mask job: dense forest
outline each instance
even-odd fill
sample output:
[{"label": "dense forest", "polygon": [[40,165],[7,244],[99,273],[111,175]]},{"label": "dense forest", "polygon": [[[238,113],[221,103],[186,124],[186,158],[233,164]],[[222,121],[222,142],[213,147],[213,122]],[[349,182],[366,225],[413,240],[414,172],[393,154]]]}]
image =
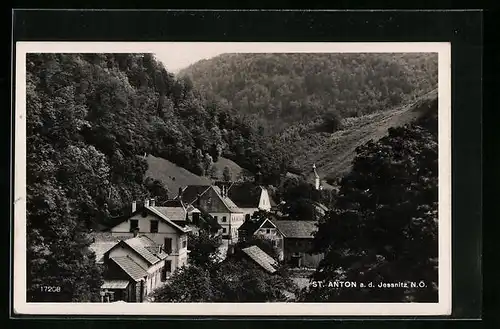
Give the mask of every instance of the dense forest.
[{"label": "dense forest", "polygon": [[283,53],[281,54],[224,54],[208,60],[202,60],[181,71],[179,74],[190,79],[195,87],[207,99],[217,101],[222,107],[242,116],[258,130],[273,133],[294,123],[313,121],[319,118],[329,121],[336,116],[340,118],[355,117],[386,110],[414,100],[418,96],[434,89],[437,84],[437,54],[412,54],[316,53]]},{"label": "dense forest", "polygon": [[98,286],[98,269],[94,267],[93,255],[86,247],[89,243],[86,233],[98,222],[121,214],[122,209],[135,199],[142,198],[162,187],[144,179],[147,168],[145,155],[150,154],[167,159],[199,175],[205,175],[212,169],[214,161],[223,154],[237,161],[249,171],[258,172],[261,168],[264,173],[276,171],[277,165],[267,165],[265,144],[258,141],[261,137],[242,121],[217,108],[217,104],[201,101],[187,80],[174,78],[151,54],[29,54],[27,58],[27,194],[28,246],[28,300],[37,300],[40,284],[64,286],[63,300],[90,300]]}]

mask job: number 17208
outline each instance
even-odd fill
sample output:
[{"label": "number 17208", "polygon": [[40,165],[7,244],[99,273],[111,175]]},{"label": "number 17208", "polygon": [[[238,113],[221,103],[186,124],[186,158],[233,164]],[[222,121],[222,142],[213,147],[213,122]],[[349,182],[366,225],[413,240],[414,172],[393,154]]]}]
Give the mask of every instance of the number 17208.
[{"label": "number 17208", "polygon": [[40,288],[41,292],[52,293],[56,293],[61,292],[61,287],[59,286],[41,286]]}]

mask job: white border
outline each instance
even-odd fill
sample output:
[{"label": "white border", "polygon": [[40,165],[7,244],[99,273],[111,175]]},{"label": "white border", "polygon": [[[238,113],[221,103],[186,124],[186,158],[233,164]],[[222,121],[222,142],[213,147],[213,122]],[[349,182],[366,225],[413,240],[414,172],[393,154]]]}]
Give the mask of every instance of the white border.
[{"label": "white border", "polygon": [[[397,315],[401,316],[424,315],[451,315],[451,132],[451,43],[197,43],[173,42],[16,42],[15,140],[14,213],[14,226],[13,306],[15,314],[80,315],[196,315],[221,316],[225,315],[296,316],[359,316],[363,315],[372,316]],[[155,53],[166,46],[174,48],[180,46],[184,47],[193,46],[193,50],[200,45],[234,53],[243,52],[255,53],[284,52],[341,52],[346,53],[437,52],[439,57],[438,94],[439,98],[439,230],[439,303],[243,303],[132,303],[128,304],[90,303],[26,303],[26,146],[24,142],[26,137],[26,53],[36,52],[43,53]]]}]

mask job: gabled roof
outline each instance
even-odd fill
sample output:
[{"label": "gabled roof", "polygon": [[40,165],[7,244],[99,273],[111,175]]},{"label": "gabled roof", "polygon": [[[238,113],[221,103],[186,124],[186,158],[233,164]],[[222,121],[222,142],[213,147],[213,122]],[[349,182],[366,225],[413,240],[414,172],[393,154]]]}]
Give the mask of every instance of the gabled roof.
[{"label": "gabled roof", "polygon": [[276,226],[270,219],[266,218],[261,218],[257,220],[254,220],[250,219],[245,221],[238,229],[238,231],[244,231],[247,233],[247,237],[252,235],[267,222],[271,223],[275,228]]},{"label": "gabled roof", "polygon": [[180,207],[165,206],[157,207],[159,206],[154,206],[154,208],[160,212],[169,219],[173,221],[185,221],[186,219],[186,213],[187,213],[184,207],[180,206]]},{"label": "gabled roof", "polygon": [[216,192],[216,194],[222,202],[229,212],[238,213],[242,213],[243,211],[228,197],[223,197],[220,189],[218,186],[208,185],[188,185],[183,191],[181,197],[183,203],[189,205],[194,204],[196,200],[207,192],[211,189]]},{"label": "gabled roof", "polygon": [[271,274],[277,272],[277,263],[275,259],[274,259],[258,247],[254,245],[249,247],[242,249],[243,254],[244,253],[251,259],[265,270]]},{"label": "gabled roof", "polygon": [[[145,254],[140,256],[145,256],[150,259],[145,259],[152,264],[154,264],[168,256],[164,251],[160,248],[161,246],[145,235],[141,235],[134,238],[128,239],[124,241],[126,243],[137,252],[142,252],[143,254],[145,249],[150,255]],[[150,262],[154,260],[154,262]]]},{"label": "gabled roof", "polygon": [[243,212],[230,198],[226,196],[222,196],[221,189],[217,186],[211,186],[212,189],[215,190],[215,191],[217,195],[223,203],[228,210],[230,212],[237,213],[241,213]]},{"label": "gabled roof", "polygon": [[138,254],[144,259],[151,265],[155,264],[160,261],[160,258],[156,257],[154,254],[149,251],[143,243],[140,238],[136,237],[131,239],[126,240],[122,240],[122,242],[128,246]]},{"label": "gabled roof", "polygon": [[159,217],[165,222],[177,230],[183,233],[186,233],[190,231],[190,229],[186,227],[182,227],[174,222],[168,217],[166,216],[160,211],[155,207],[148,206],[143,208],[154,214]]},{"label": "gabled roof", "polygon": [[259,205],[261,196],[264,188],[251,182],[244,182],[240,183],[235,183],[230,186],[228,190],[228,196],[238,207],[245,208],[257,208]]},{"label": "gabled roof", "polygon": [[114,236],[108,232],[94,232],[90,234],[93,241],[89,248],[91,250],[95,253],[96,257],[96,263],[104,263],[104,254],[113,247],[120,241],[120,238]]},{"label": "gabled roof", "polygon": [[[142,206],[132,213],[125,216],[121,216],[113,220],[113,225],[105,231],[109,231],[113,227],[129,219],[133,216],[139,213],[146,211],[158,217],[162,220],[167,224],[182,233],[186,233],[190,231],[190,229],[186,227],[182,227],[177,224],[157,208],[162,208],[164,207],[148,206]],[[164,212],[168,212],[165,209]]]},{"label": "gabled roof", "polygon": [[147,262],[150,266],[155,264],[162,260],[168,256],[162,249],[161,251],[160,245],[156,244],[153,240],[144,235],[122,240],[112,246],[105,254],[109,254],[115,247],[119,246],[123,246],[133,251],[134,252]]},{"label": "gabled roof", "polygon": [[181,197],[183,203],[187,204],[191,204],[195,202],[198,197],[198,195],[203,195],[210,187],[210,185],[189,185],[183,189]]},{"label": "gabled roof", "polygon": [[316,221],[287,220],[274,220],[273,222],[279,231],[283,234],[285,238],[310,238],[310,239],[314,238],[313,233],[317,231]]},{"label": "gabled roof", "polygon": [[132,258],[128,256],[122,256],[120,257],[115,257],[111,258],[111,262],[112,261],[118,265],[125,273],[135,281],[138,281],[148,275],[147,271],[138,264],[134,262]]}]

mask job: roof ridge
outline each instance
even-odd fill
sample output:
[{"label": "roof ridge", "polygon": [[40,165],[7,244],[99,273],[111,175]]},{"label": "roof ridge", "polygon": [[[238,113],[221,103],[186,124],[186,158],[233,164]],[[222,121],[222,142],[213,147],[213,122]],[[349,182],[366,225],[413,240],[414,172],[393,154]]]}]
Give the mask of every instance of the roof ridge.
[{"label": "roof ridge", "polygon": [[176,228],[182,231],[182,232],[186,232],[186,230],[173,222],[173,221],[166,216],[158,210],[153,208],[149,206],[147,206],[146,209],[148,209],[154,213],[161,218],[165,220],[170,224]]},{"label": "roof ridge", "polygon": [[[224,197],[214,188],[217,187],[220,191],[220,188],[216,186],[212,185],[211,187],[213,188],[216,193],[216,194],[220,199],[229,211],[233,210],[234,209],[242,212],[241,210],[228,196]],[[236,208],[233,207],[229,205],[228,204],[225,199],[225,198],[229,199],[236,207]]]}]

